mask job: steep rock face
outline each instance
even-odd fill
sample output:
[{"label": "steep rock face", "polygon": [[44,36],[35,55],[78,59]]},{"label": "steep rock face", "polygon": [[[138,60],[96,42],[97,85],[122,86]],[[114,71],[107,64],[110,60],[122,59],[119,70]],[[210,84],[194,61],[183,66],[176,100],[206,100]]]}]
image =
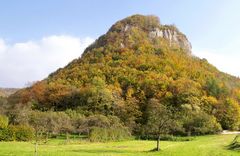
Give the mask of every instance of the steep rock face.
[{"label": "steep rock face", "polygon": [[170,27],[169,26],[165,26],[168,28],[163,29],[157,28],[153,28],[155,29],[149,32],[149,37],[152,38],[160,37],[165,39],[169,40],[170,44],[176,44],[178,45],[185,50],[190,53],[192,48],[191,44],[188,40],[185,35],[181,34],[179,34],[179,32],[175,30],[170,29]]}]

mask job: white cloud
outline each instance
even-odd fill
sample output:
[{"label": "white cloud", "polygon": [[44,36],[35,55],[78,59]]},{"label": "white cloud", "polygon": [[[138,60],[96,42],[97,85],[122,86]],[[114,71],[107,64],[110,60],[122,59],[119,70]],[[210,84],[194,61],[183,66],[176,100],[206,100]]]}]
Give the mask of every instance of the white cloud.
[{"label": "white cloud", "polygon": [[193,49],[193,54],[201,58],[205,58],[209,61],[208,62],[212,64],[219,69],[219,70],[232,75],[236,76],[240,76],[240,71],[239,66],[240,68],[240,64],[239,57],[240,59],[240,54],[235,52],[234,51],[232,48],[227,49],[217,50],[201,50]]},{"label": "white cloud", "polygon": [[47,75],[56,70],[60,67],[64,67],[66,65],[71,61],[76,58],[80,57],[85,48],[95,40],[89,37],[82,39],[70,36],[61,35],[59,36],[51,36],[45,37],[38,41],[29,41],[20,43],[8,44],[2,39],[0,39],[0,87],[22,87],[28,82],[30,82],[43,79],[48,76]]}]

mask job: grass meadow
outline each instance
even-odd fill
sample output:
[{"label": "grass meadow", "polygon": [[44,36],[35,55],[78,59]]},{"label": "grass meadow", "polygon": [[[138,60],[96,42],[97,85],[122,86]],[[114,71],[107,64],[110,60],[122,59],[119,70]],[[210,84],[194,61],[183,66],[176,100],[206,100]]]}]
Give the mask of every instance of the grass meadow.
[{"label": "grass meadow", "polygon": [[[52,139],[45,144],[38,145],[38,156],[131,156],[135,155],[140,156],[200,156],[239,156],[240,152],[236,151],[232,151],[227,149],[227,144],[228,146],[236,135],[211,135],[209,136],[200,136],[195,138],[191,141],[178,142],[172,141],[161,141],[161,151],[157,152],[150,151],[155,148],[157,142],[153,141],[132,140],[116,142],[98,143],[92,143],[84,140],[74,139],[67,143],[64,139]],[[34,156],[34,144],[30,142],[0,142],[0,156]]]}]

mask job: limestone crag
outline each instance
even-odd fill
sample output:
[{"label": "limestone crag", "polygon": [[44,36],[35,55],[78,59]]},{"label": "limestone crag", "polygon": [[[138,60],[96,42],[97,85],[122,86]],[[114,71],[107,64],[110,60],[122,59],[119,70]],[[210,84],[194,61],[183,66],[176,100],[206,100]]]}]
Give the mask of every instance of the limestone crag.
[{"label": "limestone crag", "polygon": [[165,29],[158,28],[154,28],[153,30],[149,32],[149,37],[152,38],[160,37],[165,39],[170,40],[168,41],[172,44],[177,44],[182,48],[186,50],[187,52],[191,53],[191,51],[192,47],[190,42],[188,40],[185,35],[181,34],[175,30],[164,28]]}]

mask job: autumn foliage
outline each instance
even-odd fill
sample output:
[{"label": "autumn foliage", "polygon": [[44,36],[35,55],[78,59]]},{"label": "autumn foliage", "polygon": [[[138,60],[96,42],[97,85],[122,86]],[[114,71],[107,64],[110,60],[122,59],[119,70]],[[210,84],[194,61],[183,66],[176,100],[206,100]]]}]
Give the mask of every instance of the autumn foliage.
[{"label": "autumn foliage", "polygon": [[[199,58],[186,52],[180,45],[162,37],[149,38],[149,33],[156,28],[173,30],[178,33],[179,40],[186,37],[174,26],[161,25],[158,18],[154,16],[149,16],[135,15],[120,21],[113,25],[107,33],[98,39],[84,51],[82,57],[74,60],[65,67],[51,74],[45,79],[28,88],[19,91],[10,97],[10,101],[15,101],[13,105],[24,104],[32,102],[31,109],[45,111],[53,110],[54,111],[78,110],[84,116],[89,116],[93,114],[100,114],[106,116],[116,116],[132,133],[141,135],[146,132],[144,126],[150,124],[148,113],[147,111],[151,105],[151,101],[155,101],[166,109],[171,108],[171,113],[179,115],[179,118],[175,118],[169,126],[168,133],[185,135],[192,134],[196,135],[201,134],[207,134],[219,132],[221,128],[238,130],[240,127],[240,79],[221,72],[205,60]],[[180,117],[185,113],[185,118]],[[199,121],[200,125],[195,124]],[[205,130],[201,130],[204,126]]]}]

